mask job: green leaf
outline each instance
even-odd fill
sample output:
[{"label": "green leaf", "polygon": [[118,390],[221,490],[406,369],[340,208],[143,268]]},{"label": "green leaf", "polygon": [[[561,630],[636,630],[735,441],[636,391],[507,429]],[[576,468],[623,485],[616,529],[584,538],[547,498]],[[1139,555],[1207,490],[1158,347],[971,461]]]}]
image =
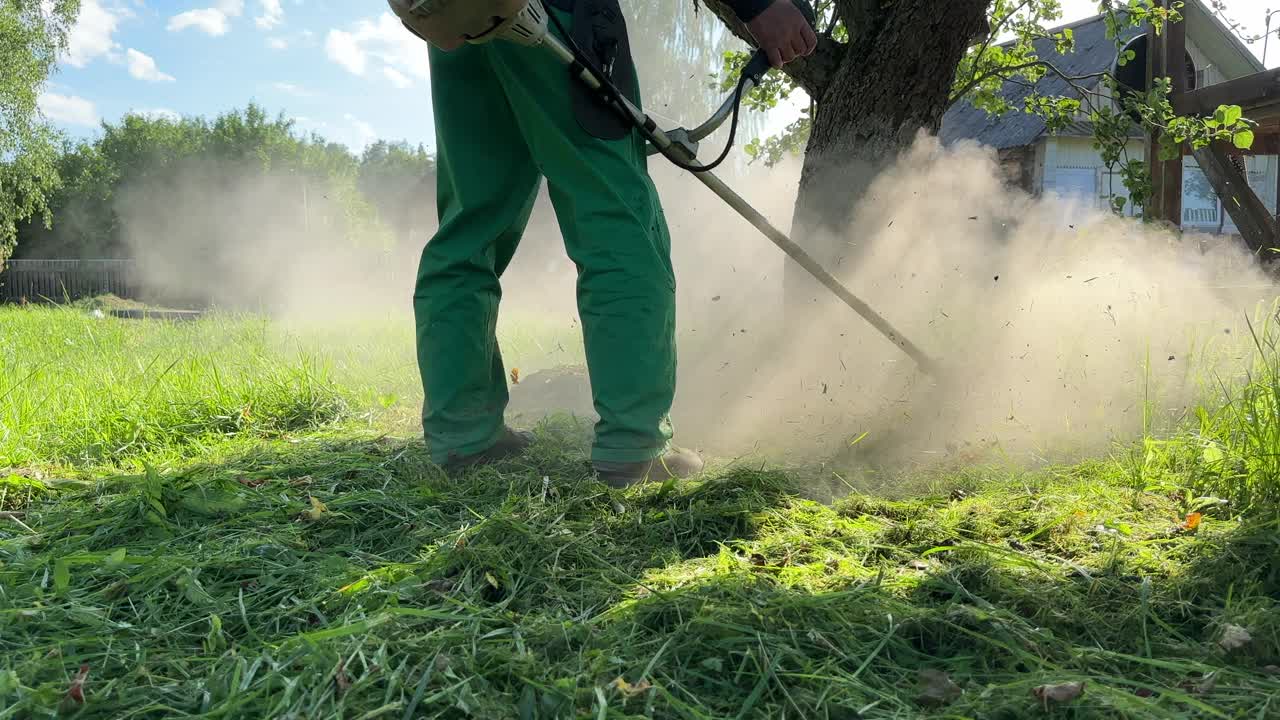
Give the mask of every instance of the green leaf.
[{"label": "green leaf", "polygon": [[20,679],[14,671],[10,670],[6,670],[0,673],[0,698],[5,697],[20,687]]},{"label": "green leaf", "polygon": [[226,640],[222,630],[222,622],[220,616],[212,613],[209,617],[210,629],[203,643],[203,646],[206,653],[211,654],[219,651],[226,647]]},{"label": "green leaf", "polygon": [[675,477],[666,479],[660,487],[655,499],[661,501],[675,489]]},{"label": "green leaf", "polygon": [[107,556],[104,560],[104,566],[110,569],[118,568],[120,566],[124,563],[126,556],[126,548],[119,548]]},{"label": "green leaf", "polygon": [[537,694],[534,686],[530,684],[526,684],[517,705],[518,716],[520,720],[536,720],[537,716]]},{"label": "green leaf", "polygon": [[1236,132],[1233,136],[1233,143],[1237,149],[1250,149],[1254,141],[1254,134],[1252,130],[1244,129]]},{"label": "green leaf", "polygon": [[206,516],[216,516],[236,512],[244,506],[244,499],[230,492],[212,489],[192,489],[180,501],[183,508],[195,514]]},{"label": "green leaf", "polygon": [[55,561],[53,576],[55,593],[61,594],[69,588],[70,580],[70,564],[64,557]]},{"label": "green leaf", "polygon": [[1229,126],[1233,125],[1239,121],[1243,115],[1241,107],[1237,105],[1232,105],[1221,108],[1224,113],[1224,123]]}]

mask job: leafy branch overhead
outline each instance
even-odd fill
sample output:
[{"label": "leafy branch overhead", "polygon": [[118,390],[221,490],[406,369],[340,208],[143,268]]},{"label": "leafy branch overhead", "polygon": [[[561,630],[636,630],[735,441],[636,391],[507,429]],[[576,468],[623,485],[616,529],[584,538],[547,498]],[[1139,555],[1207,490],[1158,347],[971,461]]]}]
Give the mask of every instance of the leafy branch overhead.
[{"label": "leafy branch overhead", "polygon": [[[1073,76],[1042,55],[1043,48],[1052,48],[1058,58],[1075,51],[1075,37],[1071,27],[1053,28],[1063,19],[1060,0],[993,0],[987,11],[987,27],[984,36],[976,38],[958,65],[948,103],[966,102],[994,116],[1018,111],[1041,117],[1050,132],[1060,131],[1073,121],[1086,120],[1093,125],[1095,144],[1109,170],[1119,170],[1133,203],[1142,205],[1151,192],[1145,164],[1127,156],[1128,143],[1137,131],[1154,132],[1162,138],[1161,153],[1174,154],[1184,143],[1198,149],[1216,141],[1230,141],[1243,150],[1253,144],[1253,124],[1243,117],[1239,107],[1220,107],[1211,118],[1182,117],[1175,114],[1169,101],[1170,81],[1159,77],[1145,93],[1135,93],[1122,86],[1110,70]],[[860,44],[876,30],[884,11],[876,0],[821,0],[815,5],[820,41],[815,55],[787,65],[782,73],[772,73],[747,101],[753,110],[773,109],[803,90],[811,101],[798,118],[776,135],[751,141],[746,149],[752,159],[772,166],[789,154],[801,152],[808,142],[813,120],[835,70],[858,54]],[[1121,67],[1137,58],[1134,51],[1125,47],[1138,28],[1151,27],[1159,34],[1170,23],[1182,22],[1180,1],[1164,7],[1152,0],[1103,0],[1098,6]],[[727,91],[749,58],[748,52],[726,52],[716,81],[722,91]],[[716,0],[697,0],[716,14],[737,36],[750,42],[749,33],[724,5]],[[1040,81],[1053,74],[1069,89],[1066,93],[1050,94],[1037,90]],[[1018,107],[1012,103],[1004,90],[1009,83],[1030,89]],[[1116,210],[1122,210],[1125,198],[1118,198]]]}]

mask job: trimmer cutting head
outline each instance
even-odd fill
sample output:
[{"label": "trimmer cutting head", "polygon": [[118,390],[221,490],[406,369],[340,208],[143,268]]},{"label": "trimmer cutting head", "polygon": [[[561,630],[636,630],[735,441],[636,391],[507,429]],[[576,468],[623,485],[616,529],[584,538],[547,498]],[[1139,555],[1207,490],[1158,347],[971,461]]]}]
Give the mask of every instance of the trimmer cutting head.
[{"label": "trimmer cutting head", "polygon": [[540,0],[388,0],[390,7],[407,29],[426,42],[445,50],[453,50],[465,43],[481,44],[496,40],[504,40],[526,46],[540,45],[547,32],[547,12]]}]

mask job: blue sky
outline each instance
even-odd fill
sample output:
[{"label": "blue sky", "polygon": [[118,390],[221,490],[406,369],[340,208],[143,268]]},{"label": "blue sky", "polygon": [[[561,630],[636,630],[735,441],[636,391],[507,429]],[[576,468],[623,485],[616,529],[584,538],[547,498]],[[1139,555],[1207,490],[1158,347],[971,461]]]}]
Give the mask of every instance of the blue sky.
[{"label": "blue sky", "polygon": [[[101,118],[113,122],[129,111],[211,116],[253,101],[297,119],[299,129],[315,132],[359,150],[374,138],[401,139],[433,145],[426,46],[402,28],[383,0],[85,0],[69,49],[42,95],[41,106],[48,118],[75,138],[97,134]],[[1261,31],[1266,0],[1228,0],[1225,11],[1251,31]],[[1097,0],[1063,0],[1065,20],[1076,20],[1096,12]],[[784,107],[772,117],[767,130],[781,128],[791,117]],[[1272,52],[1267,65],[1280,62],[1280,52]]]},{"label": "blue sky", "polygon": [[385,3],[330,0],[83,0],[83,10],[71,37],[71,45],[45,89],[40,104],[47,117],[74,137],[97,134],[99,118],[114,122],[128,111],[211,115],[255,101],[275,112],[283,111],[299,120],[297,125],[358,149],[374,138],[396,138],[432,145],[428,69],[425,45],[404,30],[390,14]]}]

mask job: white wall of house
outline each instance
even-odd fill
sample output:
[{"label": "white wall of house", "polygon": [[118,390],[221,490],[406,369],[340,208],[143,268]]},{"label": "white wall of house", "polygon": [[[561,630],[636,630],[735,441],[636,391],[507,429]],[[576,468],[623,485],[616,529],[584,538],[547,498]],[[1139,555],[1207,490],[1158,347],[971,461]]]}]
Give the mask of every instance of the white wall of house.
[{"label": "white wall of house", "polygon": [[[1099,154],[1093,147],[1091,138],[1050,136],[1042,139],[1044,160],[1042,174],[1038,181],[1045,192],[1076,200],[1079,204],[1100,209],[1110,209],[1112,196],[1128,196],[1119,173],[1108,171]],[[1237,231],[1229,216],[1224,213],[1221,201],[1216,197],[1194,158],[1188,156],[1184,162],[1182,224],[1184,228],[1212,232],[1233,233]],[[1221,47],[1215,52],[1229,67],[1226,71],[1189,36],[1187,50],[1197,70],[1197,88],[1218,83],[1252,70]],[[1248,156],[1246,162],[1249,183],[1273,215],[1277,212],[1277,184],[1280,173],[1280,159],[1275,156]],[[1133,139],[1127,146],[1127,158],[1145,160],[1145,142]],[[1110,102],[1109,93],[1101,86],[1093,98],[1094,102]],[[1133,208],[1126,202],[1126,214],[1133,215]],[[1087,113],[1082,112],[1081,120],[1086,119]]]},{"label": "white wall of house", "polygon": [[[1128,196],[1117,168],[1115,173],[1109,172],[1098,151],[1094,149],[1090,138],[1074,137],[1049,137],[1044,139],[1045,155],[1043,187],[1046,194],[1054,194],[1074,201],[1083,206],[1106,210],[1111,208],[1111,196]],[[1134,140],[1129,143],[1124,160],[1131,159],[1143,160],[1146,156],[1143,142]],[[1133,210],[1126,202],[1126,214],[1133,216]]]},{"label": "white wall of house", "polygon": [[[1050,137],[1045,139],[1043,191],[1076,200],[1079,204],[1100,209],[1111,208],[1111,196],[1128,196],[1119,173],[1109,172],[1089,138],[1065,137]],[[1236,234],[1237,230],[1193,157],[1186,157],[1184,161],[1183,180],[1182,224],[1184,228],[1216,233]],[[1249,183],[1272,215],[1276,214],[1277,183],[1280,178],[1280,158],[1274,155],[1260,155],[1245,157]],[[1146,157],[1143,141],[1132,140],[1127,147],[1128,158],[1141,160]],[[1133,215],[1132,208],[1126,204],[1126,214]]]},{"label": "white wall of house", "polygon": [[1186,43],[1186,51],[1191,57],[1196,70],[1196,87],[1201,87],[1222,82],[1227,79],[1220,68],[1189,37]]}]

